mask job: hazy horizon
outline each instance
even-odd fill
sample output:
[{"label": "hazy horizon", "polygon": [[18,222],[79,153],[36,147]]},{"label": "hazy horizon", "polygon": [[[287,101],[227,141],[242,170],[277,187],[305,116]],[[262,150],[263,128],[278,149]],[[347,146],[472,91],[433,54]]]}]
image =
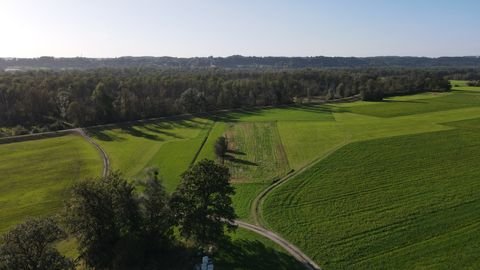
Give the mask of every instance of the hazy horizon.
[{"label": "hazy horizon", "polygon": [[439,57],[444,56],[480,56],[480,36],[476,34],[480,21],[480,2],[468,0],[455,1],[435,0],[393,2],[385,0],[371,0],[366,3],[352,0],[328,1],[252,1],[230,2],[215,0],[202,1],[184,0],[172,2],[164,1],[140,0],[71,1],[49,0],[42,1],[26,0],[5,0],[0,3],[0,32],[3,41],[0,45],[0,56],[4,58],[36,58],[42,56],[102,58],[115,58],[124,56],[221,57],[236,55],[265,57],[270,56],[300,57],[317,56],[362,57],[385,56]]}]

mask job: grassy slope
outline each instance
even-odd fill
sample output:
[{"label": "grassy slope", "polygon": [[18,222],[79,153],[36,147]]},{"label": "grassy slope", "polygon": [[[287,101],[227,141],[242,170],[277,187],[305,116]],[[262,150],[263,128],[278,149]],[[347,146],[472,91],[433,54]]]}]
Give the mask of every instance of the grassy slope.
[{"label": "grassy slope", "polygon": [[[474,213],[480,212],[480,202],[476,195],[480,190],[480,170],[477,166],[480,154],[480,133],[466,130],[447,131],[375,140],[351,144],[339,150],[309,170],[288,182],[265,201],[265,218],[268,224],[298,244],[324,266],[331,269],[350,267],[366,269],[371,268],[413,268],[417,262],[427,265],[450,261],[446,266],[480,267],[480,262],[474,259],[478,250],[480,222]],[[460,254],[466,259],[460,262],[452,259],[452,254]]]},{"label": "grassy slope", "polygon": [[81,178],[99,176],[102,170],[102,163],[99,155],[93,147],[81,137],[74,135],[67,135],[60,137],[6,144],[0,145],[0,234],[4,232],[14,225],[21,222],[30,216],[40,216],[54,214],[62,205],[66,189],[75,181]]}]

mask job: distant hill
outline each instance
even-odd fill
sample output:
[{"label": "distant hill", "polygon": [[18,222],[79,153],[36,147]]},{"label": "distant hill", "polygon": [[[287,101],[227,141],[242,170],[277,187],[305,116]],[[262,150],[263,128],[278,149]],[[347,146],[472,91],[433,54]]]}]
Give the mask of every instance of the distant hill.
[{"label": "distant hill", "polygon": [[10,71],[36,69],[87,69],[108,67],[111,68],[135,68],[140,67],[163,68],[179,68],[183,69],[200,68],[214,68],[212,67],[235,69],[286,69],[309,68],[353,68],[398,67],[406,67],[410,68],[414,67],[431,68],[442,67],[475,68],[480,68],[480,57],[476,56],[462,57],[441,57],[437,58],[419,57],[406,57],[390,56],[368,57],[325,57],[321,56],[313,57],[248,57],[235,55],[227,57],[201,57],[187,58],[165,57],[130,57],[108,58],[58,58],[50,57],[28,58],[0,58],[0,69]]}]

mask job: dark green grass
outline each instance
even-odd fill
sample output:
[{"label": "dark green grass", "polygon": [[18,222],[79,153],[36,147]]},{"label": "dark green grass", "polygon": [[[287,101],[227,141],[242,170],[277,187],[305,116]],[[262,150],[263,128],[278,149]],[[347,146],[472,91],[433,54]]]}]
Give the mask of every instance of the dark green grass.
[{"label": "dark green grass", "polygon": [[288,254],[275,243],[267,239],[247,230],[238,228],[235,233],[231,234],[232,238],[232,242],[228,242],[221,245],[218,254],[214,257],[215,269],[226,270],[300,270],[305,270],[304,266],[297,261],[292,256]]},{"label": "dark green grass", "polygon": [[229,122],[254,122],[277,121],[333,121],[334,119],[331,113],[330,107],[322,105],[303,105],[301,106],[286,106],[274,108],[254,109],[248,109],[225,113],[221,113],[217,114],[216,121]]},{"label": "dark green grass", "polygon": [[0,234],[29,217],[35,217],[55,214],[62,206],[63,201],[67,194],[67,189],[77,180],[88,177],[100,176],[102,169],[102,164],[99,153],[80,136],[71,135],[66,136],[0,145]]},{"label": "dark green grass", "polygon": [[424,268],[457,269],[465,268],[476,269],[480,268],[480,196],[480,133],[465,128],[424,134],[387,138],[355,143],[345,146],[311,168],[274,191],[265,201],[263,210],[264,218],[268,226],[279,232],[298,246],[326,269],[410,269],[418,267]]},{"label": "dark green grass", "polygon": [[480,94],[476,94],[475,92],[463,93],[458,92],[450,95],[442,95],[436,98],[421,99],[413,100],[405,100],[387,99],[382,102],[371,103],[370,105],[358,106],[353,106],[349,108],[350,112],[379,117],[393,117],[417,114],[441,111],[465,108],[470,107],[476,107],[480,106]]},{"label": "dark green grass", "polygon": [[444,125],[450,126],[458,128],[470,130],[474,131],[478,131],[480,128],[480,118],[476,118],[472,119],[469,119],[460,121],[456,121],[452,122],[444,123]]},{"label": "dark green grass", "polygon": [[253,201],[258,194],[267,187],[271,183],[236,183],[232,185],[234,185],[236,194],[233,197],[233,205],[237,214],[239,219],[249,222],[252,222],[251,210],[251,206]]}]

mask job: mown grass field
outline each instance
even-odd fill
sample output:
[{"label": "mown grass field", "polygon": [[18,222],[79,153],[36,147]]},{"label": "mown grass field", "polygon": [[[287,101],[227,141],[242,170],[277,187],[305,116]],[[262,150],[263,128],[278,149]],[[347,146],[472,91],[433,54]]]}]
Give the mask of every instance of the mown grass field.
[{"label": "mown grass field", "polygon": [[151,167],[157,167],[168,191],[173,191],[180,181],[180,176],[190,165],[194,161],[195,157],[208,133],[212,124],[211,120],[199,118],[186,119],[171,121],[160,121],[151,123],[127,125],[120,125],[104,128],[105,127],[89,129],[90,134],[107,153],[111,162],[112,169],[121,171],[128,177],[133,178],[140,177],[146,168]]},{"label": "mown grass field", "polygon": [[80,136],[71,135],[66,136],[5,144],[0,144],[0,234],[4,233],[13,226],[23,221],[29,217],[35,217],[55,214],[62,206],[68,187],[81,178],[99,176],[102,171],[102,162],[98,153],[91,145]]}]

